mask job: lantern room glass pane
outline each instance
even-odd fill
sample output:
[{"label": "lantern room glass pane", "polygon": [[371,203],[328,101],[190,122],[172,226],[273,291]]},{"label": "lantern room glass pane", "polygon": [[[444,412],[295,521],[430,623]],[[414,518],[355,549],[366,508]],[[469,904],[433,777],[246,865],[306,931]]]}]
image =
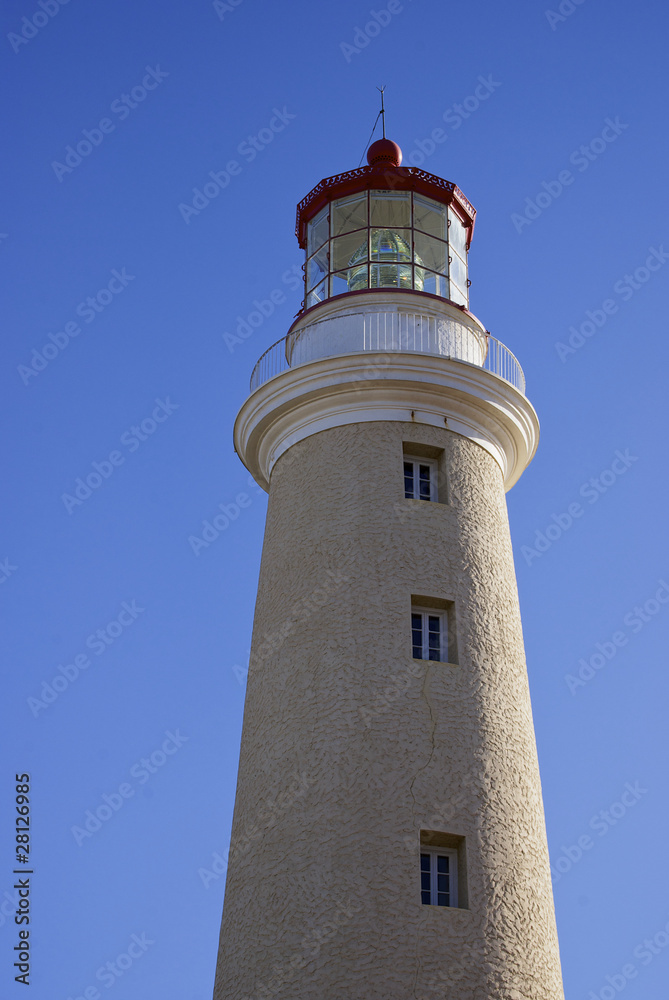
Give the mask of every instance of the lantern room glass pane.
[{"label": "lantern room glass pane", "polygon": [[375,288],[387,287],[411,289],[413,285],[413,277],[411,241],[412,237],[411,230],[372,229],[370,235],[370,287]]},{"label": "lantern room glass pane", "polygon": [[[342,294],[351,291],[360,289],[350,287],[349,276],[350,270],[335,272],[331,275],[330,282],[330,295],[333,296]],[[367,275],[366,270],[368,265],[363,265],[362,270],[365,272],[359,275],[360,288],[366,288]]]},{"label": "lantern room glass pane", "polygon": [[422,291],[468,306],[466,237],[467,230],[454,210],[434,200],[410,191],[376,191],[356,193],[334,201],[322,209],[307,226],[307,261],[305,266],[306,308],[332,295],[373,288],[392,288]]},{"label": "lantern room glass pane", "polygon": [[327,241],[329,234],[329,206],[324,207],[307,226],[307,255],[309,256],[322,246]]},{"label": "lantern room glass pane", "polygon": [[372,260],[389,259],[401,261],[411,261],[412,233],[411,229],[399,229],[395,228],[389,229],[379,229],[373,228],[371,232],[370,246]]},{"label": "lantern room glass pane", "polygon": [[326,245],[307,261],[306,278],[306,284],[307,290],[311,290],[315,286],[319,284],[327,275],[328,270],[327,245]]},{"label": "lantern room glass pane", "polygon": [[468,297],[466,292],[458,288],[455,284],[451,282],[450,291],[450,300],[457,304],[460,304],[468,308]]},{"label": "lantern room glass pane", "polygon": [[447,240],[447,224],[446,207],[432,200],[414,194],[414,228],[429,235],[443,240]]},{"label": "lantern room glass pane", "polygon": [[332,236],[336,236],[366,227],[368,223],[367,216],[367,193],[335,201],[332,206]]},{"label": "lantern room glass pane", "polygon": [[422,271],[423,281],[422,286],[418,289],[426,292],[446,298],[449,298],[449,280],[443,275],[438,274],[425,270]]},{"label": "lantern room glass pane", "polygon": [[415,236],[415,254],[425,266],[427,268],[432,271],[448,274],[448,262],[447,245],[444,241],[435,239],[416,231]]},{"label": "lantern room glass pane", "polygon": [[413,278],[411,265],[388,263],[372,263],[370,266],[370,287],[375,288],[388,288],[409,289],[413,289]]},{"label": "lantern room glass pane", "polygon": [[467,269],[466,265],[456,253],[452,253],[450,263],[450,276],[452,281],[461,289],[466,289],[467,285]]},{"label": "lantern room glass pane", "polygon": [[466,260],[466,250],[467,230],[462,224],[458,216],[450,208],[448,214],[450,223],[449,230],[449,240],[452,246],[462,259]]},{"label": "lantern room glass pane", "polygon": [[396,229],[411,226],[411,204],[409,192],[383,191],[370,191],[370,226]]},{"label": "lantern room glass pane", "polygon": [[327,292],[327,280],[324,280],[307,294],[306,303],[307,308],[316,305],[328,297]]},{"label": "lantern room glass pane", "polygon": [[364,263],[368,258],[367,229],[338,237],[331,242],[331,270],[336,271],[342,270],[352,263]]},{"label": "lantern room glass pane", "polygon": [[[413,277],[411,242],[411,230],[372,229],[370,233],[369,251],[366,242],[361,243],[349,259],[349,291],[355,291],[368,287],[377,288],[388,287],[412,289]],[[372,265],[368,268],[366,263],[368,255]],[[358,238],[360,234],[353,234]]]}]

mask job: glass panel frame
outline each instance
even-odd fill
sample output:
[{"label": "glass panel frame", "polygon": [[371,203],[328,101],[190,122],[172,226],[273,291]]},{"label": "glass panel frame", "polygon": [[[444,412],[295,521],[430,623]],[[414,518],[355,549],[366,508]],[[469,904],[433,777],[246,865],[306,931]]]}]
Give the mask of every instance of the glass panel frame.
[{"label": "glass panel frame", "polygon": [[[420,291],[469,307],[467,246],[467,230],[451,207],[416,192],[372,189],[334,200],[323,208],[307,225],[308,254],[305,269],[305,308],[321,301],[321,282],[326,279],[326,297],[376,288]],[[350,261],[360,249],[366,247],[366,253],[351,266]],[[395,253],[388,244],[395,242]],[[380,244],[375,252],[373,243]],[[311,294],[317,288],[318,296]]]}]

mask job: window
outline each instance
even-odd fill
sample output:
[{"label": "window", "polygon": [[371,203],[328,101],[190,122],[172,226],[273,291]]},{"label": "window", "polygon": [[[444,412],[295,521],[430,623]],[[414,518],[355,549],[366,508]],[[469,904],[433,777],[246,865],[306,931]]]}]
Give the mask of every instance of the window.
[{"label": "window", "polygon": [[421,611],[412,611],[411,620],[413,658],[441,661],[447,659],[442,653],[444,645],[444,639],[445,627],[444,616],[435,612]]},{"label": "window", "polygon": [[439,599],[433,597],[412,595],[411,604],[411,632],[412,654],[414,658],[448,663],[456,665],[458,661],[455,621],[455,611],[453,602]]},{"label": "window", "polygon": [[422,904],[457,907],[457,876],[458,864],[457,851],[443,848],[431,849],[421,846],[420,862],[421,900]]},{"label": "window", "polygon": [[469,909],[468,890],[466,840],[464,836],[443,831],[420,830],[420,860],[421,904]]},{"label": "window", "polygon": [[404,499],[423,500],[443,504],[448,504],[448,489],[445,450],[441,447],[414,440],[402,442],[403,479]]},{"label": "window", "polygon": [[437,501],[437,463],[424,458],[415,458],[411,456],[404,456],[404,488],[405,498],[432,501]]}]

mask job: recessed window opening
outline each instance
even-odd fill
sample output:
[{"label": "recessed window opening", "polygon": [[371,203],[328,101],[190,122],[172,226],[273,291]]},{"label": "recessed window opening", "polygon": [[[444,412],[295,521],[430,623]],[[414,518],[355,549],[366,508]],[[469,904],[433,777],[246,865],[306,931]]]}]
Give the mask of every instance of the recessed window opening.
[{"label": "recessed window opening", "polygon": [[431,597],[413,595],[411,601],[411,645],[413,658],[417,659],[458,664],[458,659],[455,622],[455,611],[453,602]]}]

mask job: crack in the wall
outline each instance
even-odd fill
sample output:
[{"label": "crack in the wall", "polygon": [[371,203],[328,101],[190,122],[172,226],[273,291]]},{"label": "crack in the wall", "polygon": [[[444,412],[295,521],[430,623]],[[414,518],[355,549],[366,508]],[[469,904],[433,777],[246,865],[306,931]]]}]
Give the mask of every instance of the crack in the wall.
[{"label": "crack in the wall", "polygon": [[[430,716],[431,723],[430,736],[430,752],[427,762],[414,775],[409,788],[413,803],[413,812],[414,823],[416,820],[416,802],[413,790],[414,785],[419,776],[423,774],[431,764],[436,749],[435,744],[435,736],[437,721],[433,711],[432,705],[426,691],[431,668],[429,664],[426,669],[421,690],[421,695],[427,706]],[[417,925],[416,932],[415,965],[415,973],[412,991],[414,1000],[416,1000],[416,990],[420,969],[419,949],[422,939],[420,925]]]},{"label": "crack in the wall", "polygon": [[426,763],[415,774],[411,782],[409,789],[412,799],[414,808],[413,811],[415,821],[415,811],[416,801],[413,792],[413,788],[416,781],[430,765],[436,749],[434,738],[436,730],[436,721],[430,701],[426,693],[426,687],[430,672],[430,664],[425,668],[425,674],[421,688],[421,697],[424,699],[429,711],[431,723],[430,738],[431,747],[430,754]]}]

